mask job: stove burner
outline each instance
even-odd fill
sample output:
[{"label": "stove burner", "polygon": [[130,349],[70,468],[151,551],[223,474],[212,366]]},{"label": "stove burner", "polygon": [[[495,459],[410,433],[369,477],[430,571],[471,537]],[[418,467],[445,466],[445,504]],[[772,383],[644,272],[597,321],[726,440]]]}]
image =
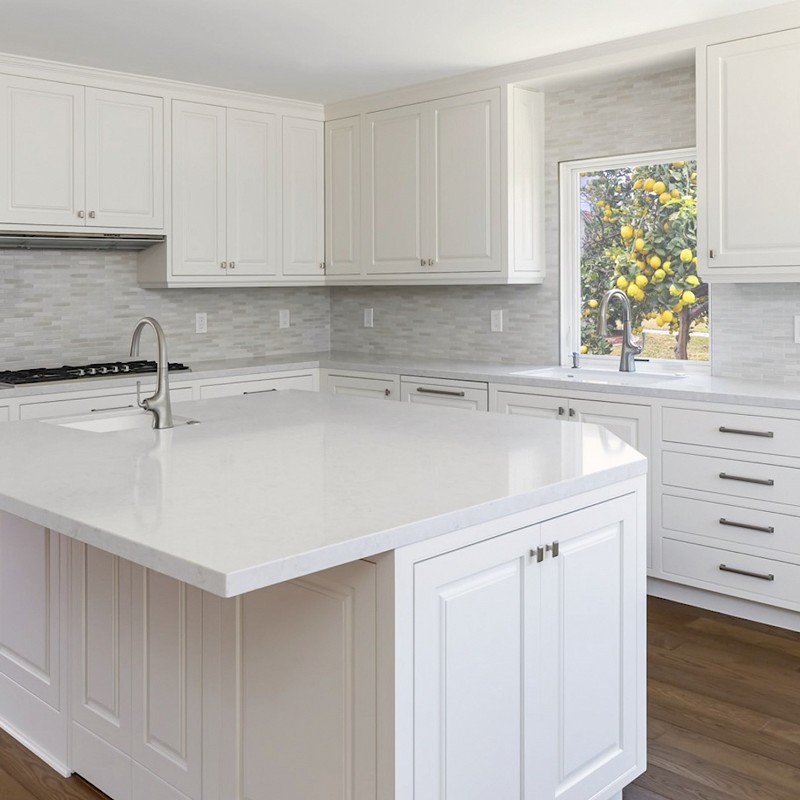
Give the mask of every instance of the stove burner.
[{"label": "stove burner", "polygon": [[[157,373],[157,366],[155,361],[145,360],[136,360],[125,362],[109,362],[75,366],[66,365],[54,368],[38,368],[10,371],[0,371],[0,384],[19,385],[60,381],[102,376],[110,376],[122,374],[136,374]],[[170,362],[168,371],[186,371],[190,368],[179,362]]]}]

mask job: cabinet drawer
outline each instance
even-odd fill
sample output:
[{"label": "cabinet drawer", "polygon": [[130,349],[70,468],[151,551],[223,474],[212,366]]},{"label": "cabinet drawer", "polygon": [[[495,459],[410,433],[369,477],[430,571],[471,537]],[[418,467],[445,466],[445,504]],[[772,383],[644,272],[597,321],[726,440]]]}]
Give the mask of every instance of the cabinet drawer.
[{"label": "cabinet drawer", "polygon": [[664,494],[661,499],[661,520],[663,529],[723,540],[729,543],[739,544],[800,555],[800,517],[768,511],[755,510],[718,502],[694,499]]},{"label": "cabinet drawer", "polygon": [[800,420],[711,411],[664,408],[662,420],[662,439],[668,441],[739,450],[748,452],[789,456],[800,456]]},{"label": "cabinet drawer", "polygon": [[712,492],[725,495],[800,506],[800,469],[752,461],[737,460],[728,458],[664,451],[662,455],[662,482],[667,485]]},{"label": "cabinet drawer", "polygon": [[[40,419],[53,416],[88,414],[93,412],[120,409],[136,408],[137,401],[135,388],[131,391],[117,394],[106,394],[73,398],[68,398],[20,403],[20,420]],[[175,402],[192,399],[192,388],[187,386],[169,389],[171,401]],[[143,397],[151,395],[155,390],[155,385],[142,386],[141,392]]]},{"label": "cabinet drawer", "polygon": [[330,374],[327,379],[327,390],[332,394],[346,396],[368,397],[377,399],[394,400],[399,399],[399,378],[395,376],[389,377],[371,377],[350,375]]},{"label": "cabinet drawer", "polygon": [[685,579],[713,590],[777,605],[800,606],[800,566],[770,559],[747,555],[719,548],[709,547],[666,538],[662,542],[662,568],[664,573]]},{"label": "cabinet drawer", "polygon": [[314,391],[314,380],[311,373],[299,375],[245,380],[207,384],[200,387],[200,399],[209,399],[267,392],[278,390],[294,389]]},{"label": "cabinet drawer", "polygon": [[405,402],[419,403],[480,411],[488,411],[488,385],[482,382],[452,381],[425,378],[420,380],[401,378],[401,399]]}]

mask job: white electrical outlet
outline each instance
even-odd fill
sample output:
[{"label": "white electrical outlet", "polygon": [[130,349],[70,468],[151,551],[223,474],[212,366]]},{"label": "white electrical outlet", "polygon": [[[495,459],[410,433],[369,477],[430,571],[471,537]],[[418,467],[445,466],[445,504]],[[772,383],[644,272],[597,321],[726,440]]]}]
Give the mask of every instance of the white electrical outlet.
[{"label": "white electrical outlet", "polygon": [[794,315],[794,343],[800,344],[800,315]]},{"label": "white electrical outlet", "polygon": [[200,312],[195,314],[195,330],[197,334],[202,334],[207,333],[207,313],[203,312]]},{"label": "white electrical outlet", "polygon": [[286,328],[290,327],[290,310],[286,309],[281,309],[279,312],[279,328]]},{"label": "white electrical outlet", "polygon": [[366,328],[373,328],[373,308],[365,308],[363,311],[363,326]]},{"label": "white electrical outlet", "polygon": [[491,332],[503,332],[503,310],[491,310],[490,315],[490,328]]}]

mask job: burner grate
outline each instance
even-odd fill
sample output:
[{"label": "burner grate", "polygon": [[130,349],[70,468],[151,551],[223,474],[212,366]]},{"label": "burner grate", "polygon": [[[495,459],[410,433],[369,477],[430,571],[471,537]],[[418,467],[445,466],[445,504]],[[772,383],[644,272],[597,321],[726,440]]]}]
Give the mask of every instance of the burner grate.
[{"label": "burner grate", "polygon": [[[13,386],[108,376],[117,376],[129,374],[145,374],[157,372],[157,365],[155,361],[147,360],[135,360],[97,363],[78,366],[65,365],[60,367],[22,369],[24,370],[0,371],[0,384],[5,384]],[[179,362],[169,362],[169,371],[186,371],[190,368]]]}]

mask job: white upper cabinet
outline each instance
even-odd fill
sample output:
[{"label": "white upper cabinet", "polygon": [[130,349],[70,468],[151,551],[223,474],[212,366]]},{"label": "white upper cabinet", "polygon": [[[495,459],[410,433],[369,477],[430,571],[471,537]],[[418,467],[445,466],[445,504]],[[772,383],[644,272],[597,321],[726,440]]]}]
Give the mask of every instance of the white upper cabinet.
[{"label": "white upper cabinet", "polygon": [[739,282],[797,280],[800,275],[800,203],[795,189],[800,182],[800,105],[795,101],[800,87],[800,30],[792,30],[709,46],[706,53],[707,81],[707,108],[698,110],[706,112],[706,177],[700,169],[701,190],[705,181],[706,242],[700,239],[699,256],[705,257],[702,272],[705,279]]},{"label": "white upper cabinet", "polygon": [[543,281],[542,104],[540,95],[513,87],[498,88],[363,114],[362,161],[353,157],[356,137],[342,133],[353,130],[353,117],[329,123],[327,207],[328,225],[333,219],[337,227],[329,236],[328,258],[332,258],[331,241],[346,241],[355,229],[348,216],[354,197],[345,189],[357,180],[360,167],[362,252],[342,268],[328,270],[329,283],[370,284],[531,283]]},{"label": "white upper cabinet", "polygon": [[325,244],[324,195],[324,156],[323,123],[313,120],[285,117],[283,121],[283,274],[291,276],[311,276],[319,278],[324,275]]},{"label": "white upper cabinet", "polygon": [[361,122],[360,117],[356,116],[325,123],[325,161],[326,275],[356,275],[360,272],[361,200],[361,151],[360,144]]},{"label": "white upper cabinet", "polygon": [[159,229],[163,227],[163,99],[125,92],[94,89],[72,84],[0,75],[0,115],[6,122],[0,131],[0,186],[4,187],[0,208],[0,224],[71,227]]},{"label": "white upper cabinet", "polygon": [[278,118],[274,115],[175,100],[173,109],[173,274],[233,280],[277,275],[280,249],[278,236],[279,196]]}]

